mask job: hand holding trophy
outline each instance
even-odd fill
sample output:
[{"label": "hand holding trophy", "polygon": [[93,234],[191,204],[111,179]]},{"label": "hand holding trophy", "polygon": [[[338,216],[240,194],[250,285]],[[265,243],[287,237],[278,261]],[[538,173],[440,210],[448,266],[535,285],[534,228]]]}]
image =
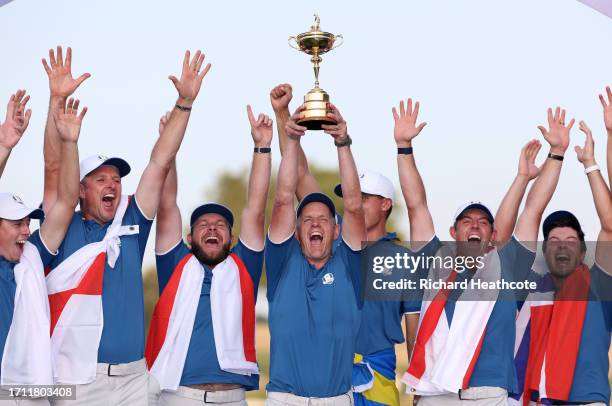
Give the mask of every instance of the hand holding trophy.
[{"label": "hand holding trophy", "polygon": [[[328,114],[332,112],[329,107],[329,95],[326,91],[319,87],[319,71],[322,60],[321,55],[343,44],[343,35],[335,35],[331,33],[321,31],[319,26],[321,22],[319,16],[315,14],[315,23],[311,26],[311,30],[300,34],[297,37],[289,36],[289,45],[298,50],[312,56],[311,61],[314,65],[315,83],[315,87],[304,96],[304,108],[302,112],[303,118],[297,121],[298,124],[312,130],[321,130],[323,124],[337,124],[331,120]],[[297,46],[291,43],[294,41]],[[335,41],[340,38],[340,42]]]}]

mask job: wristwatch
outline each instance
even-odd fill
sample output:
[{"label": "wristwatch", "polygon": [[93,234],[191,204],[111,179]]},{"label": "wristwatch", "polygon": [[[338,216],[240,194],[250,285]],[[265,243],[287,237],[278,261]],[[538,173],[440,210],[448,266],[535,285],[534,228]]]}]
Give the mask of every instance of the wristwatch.
[{"label": "wristwatch", "polygon": [[336,147],[340,147],[349,146],[352,144],[352,140],[350,136],[347,134],[346,138],[338,143],[337,139],[334,139],[334,143]]}]

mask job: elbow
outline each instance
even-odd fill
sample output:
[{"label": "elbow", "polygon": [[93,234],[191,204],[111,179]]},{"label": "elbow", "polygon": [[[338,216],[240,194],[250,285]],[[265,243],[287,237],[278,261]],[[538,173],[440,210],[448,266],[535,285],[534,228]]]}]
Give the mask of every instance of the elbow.
[{"label": "elbow", "polygon": [[345,213],[349,213],[349,214],[358,216],[359,215],[363,215],[364,212],[363,209],[361,197],[357,198],[350,198],[346,197],[343,199],[344,209]]},{"label": "elbow", "polygon": [[276,194],[275,195],[274,205],[277,206],[283,206],[292,205],[294,200],[294,193],[284,190],[277,190]]}]

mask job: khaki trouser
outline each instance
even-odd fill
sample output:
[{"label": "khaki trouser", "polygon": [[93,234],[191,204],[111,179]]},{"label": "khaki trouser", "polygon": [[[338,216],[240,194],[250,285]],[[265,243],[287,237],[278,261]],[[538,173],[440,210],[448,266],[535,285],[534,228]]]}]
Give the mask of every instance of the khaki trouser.
[{"label": "khaki trouser", "polygon": [[236,406],[247,406],[245,398],[245,390],[242,388],[233,389],[229,390],[211,391],[196,389],[184,386],[180,386],[176,392],[167,391],[163,391],[159,399],[159,405],[164,406],[200,406],[208,403],[217,405]]},{"label": "khaki trouser", "polygon": [[112,364],[112,365],[101,363],[97,364],[97,372],[95,381],[88,384],[76,385],[76,400],[54,400],[50,403],[54,406],[79,406],[83,405],[92,406],[148,406],[148,396],[149,374],[147,370],[145,360],[141,359],[130,363],[122,364]]},{"label": "khaki trouser", "polygon": [[312,398],[297,396],[289,393],[275,392],[268,392],[265,406],[287,406],[285,405],[293,406],[353,406],[354,404],[352,390],[345,394],[333,397],[323,398]]},{"label": "khaki trouser", "polygon": [[421,396],[417,402],[417,406],[507,406],[507,390],[496,387],[474,387],[461,391],[461,397],[457,394],[450,394],[431,396]]},{"label": "khaki trouser", "polygon": [[[586,403],[580,405],[582,406],[606,406],[606,404],[602,402],[596,402],[594,403]],[[537,404],[536,402],[530,401],[529,406],[536,406]]]}]

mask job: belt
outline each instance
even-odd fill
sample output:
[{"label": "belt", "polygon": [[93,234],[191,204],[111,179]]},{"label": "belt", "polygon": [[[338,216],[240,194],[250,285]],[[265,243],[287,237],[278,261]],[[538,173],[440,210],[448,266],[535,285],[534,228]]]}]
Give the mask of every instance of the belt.
[{"label": "belt", "polygon": [[459,390],[458,395],[460,400],[476,400],[481,399],[494,398],[502,396],[507,394],[507,391],[505,389],[498,387],[485,387],[472,387],[465,389]]},{"label": "belt", "polygon": [[211,391],[196,389],[184,386],[180,386],[175,393],[179,396],[182,397],[199,401],[206,403],[220,403],[239,402],[245,399],[245,392],[244,388],[240,388],[227,390]]},{"label": "belt", "polygon": [[145,373],[147,370],[145,359],[144,358],[139,360],[128,363],[115,364],[105,363],[97,363],[97,373],[109,376],[122,376],[134,374]]},{"label": "belt", "polygon": [[290,393],[278,392],[268,392],[267,394],[268,398],[279,401],[283,403],[295,406],[312,406],[329,404],[346,400],[347,404],[353,405],[353,392],[352,390],[344,394],[333,397],[315,398],[317,397],[304,397],[295,395]]}]

